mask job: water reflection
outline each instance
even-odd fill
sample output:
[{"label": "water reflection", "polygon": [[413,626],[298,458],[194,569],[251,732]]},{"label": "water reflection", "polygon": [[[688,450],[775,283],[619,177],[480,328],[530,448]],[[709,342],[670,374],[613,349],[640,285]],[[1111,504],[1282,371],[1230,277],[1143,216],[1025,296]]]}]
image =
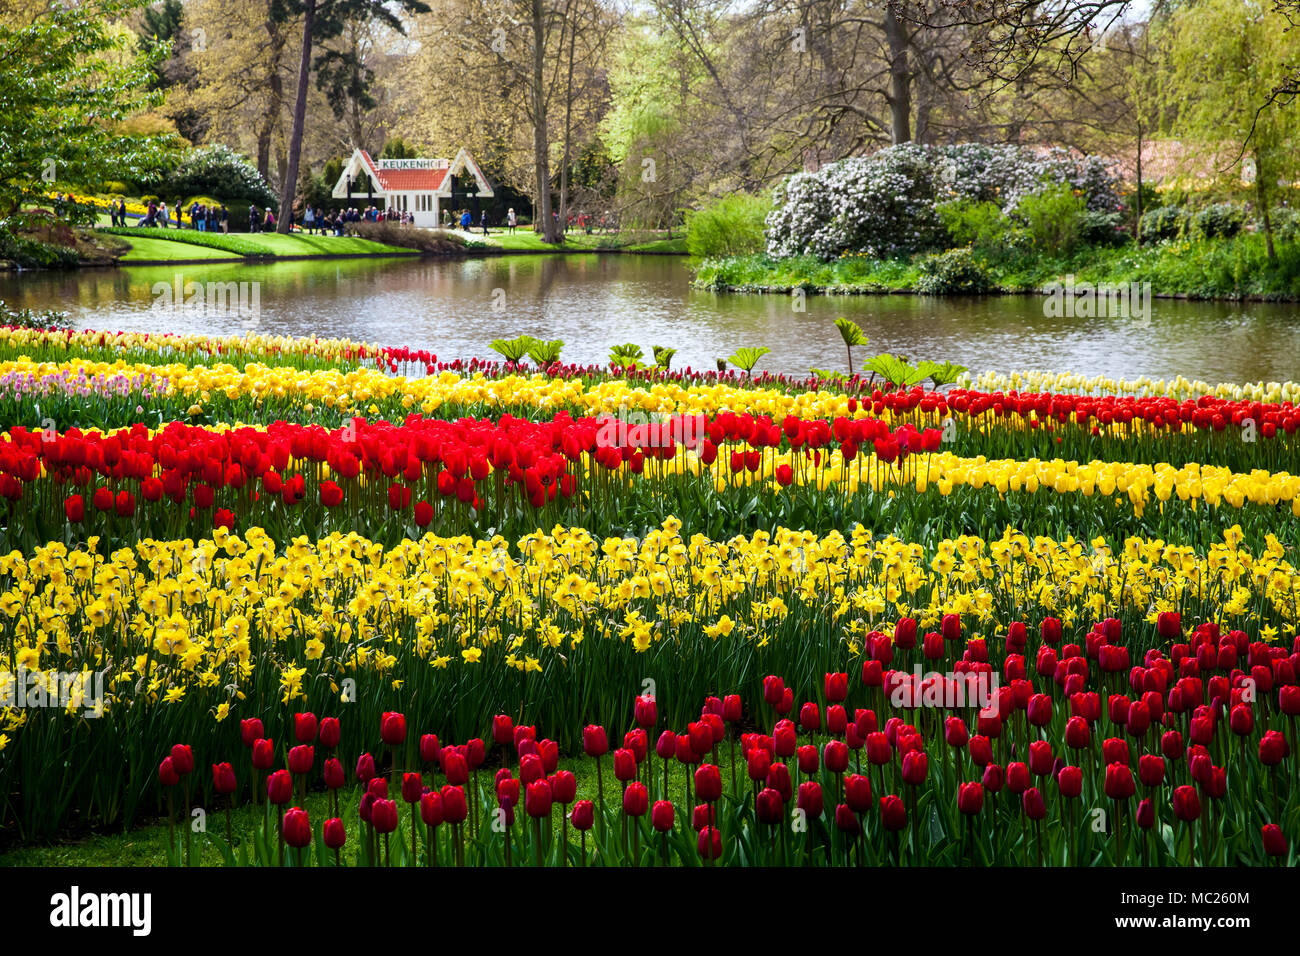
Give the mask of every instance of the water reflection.
[{"label": "water reflection", "polygon": [[844,368],[845,353],[832,320],[844,314],[860,324],[871,342],[860,356],[882,351],[960,363],[974,370],[1044,368],[1126,377],[1183,375],[1215,381],[1300,379],[1300,312],[1294,304],[1238,304],[1155,300],[1150,320],[1115,318],[1048,318],[1038,296],[1013,296],[960,299],[911,296],[807,297],[805,312],[796,312],[785,295],[721,295],[691,290],[685,260],[675,256],[506,256],[456,261],[384,260],[297,261],[270,265],[210,264],[0,276],[0,296],[13,305],[68,310],[82,328],[241,333],[237,315],[215,326],[209,319],[153,312],[155,282],[260,281],[261,330],[276,334],[334,336],[431,348],[444,358],[487,354],[489,340],[525,333],[564,340],[566,361],[605,362],[610,345],[626,342],[676,347],[675,366],[710,367],[739,347],[767,345],[772,351],[758,367],[803,375],[810,367]]}]

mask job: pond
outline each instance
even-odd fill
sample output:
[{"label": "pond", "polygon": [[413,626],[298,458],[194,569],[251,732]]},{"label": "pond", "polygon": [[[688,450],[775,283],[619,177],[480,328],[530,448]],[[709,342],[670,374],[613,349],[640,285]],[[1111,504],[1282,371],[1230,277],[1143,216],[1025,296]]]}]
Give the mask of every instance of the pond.
[{"label": "pond", "polygon": [[855,361],[880,351],[965,365],[973,371],[1041,369],[1128,378],[1185,376],[1217,383],[1300,379],[1300,307],[1294,304],[1152,301],[1149,318],[1076,318],[1048,316],[1044,296],[941,298],[905,295],[854,297],[807,296],[805,312],[795,311],[791,296],[717,294],[692,290],[686,259],[673,256],[579,254],[508,256],[459,260],[365,259],[284,262],[270,265],[179,265],[0,276],[0,296],[12,306],[65,309],[81,328],[240,334],[246,325],[237,315],[189,314],[155,308],[157,283],[257,282],[259,331],[269,334],[332,337],[432,349],[443,359],[490,355],[489,341],[524,334],[565,341],[563,360],[584,363],[607,362],[609,346],[627,342],[676,348],[674,367],[710,368],[742,346],[766,346],[772,350],[756,368],[802,375],[812,368],[844,369],[845,351],[832,321],[843,314],[860,324],[870,345],[855,351]]}]

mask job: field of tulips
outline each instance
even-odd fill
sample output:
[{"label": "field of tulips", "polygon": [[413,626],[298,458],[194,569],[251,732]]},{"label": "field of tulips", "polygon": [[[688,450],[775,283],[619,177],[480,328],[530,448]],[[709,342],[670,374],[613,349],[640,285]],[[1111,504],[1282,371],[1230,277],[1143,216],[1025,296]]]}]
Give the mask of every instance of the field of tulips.
[{"label": "field of tulips", "polygon": [[[1296,717],[1300,714],[1300,482],[1297,389],[1290,383],[1237,388],[1182,382],[1113,383],[1067,376],[984,377],[971,387],[888,389],[869,382],[441,361],[431,352],[335,341],[4,331],[0,351],[0,845],[50,839],[91,827],[172,823],[167,863],[215,857],[229,865],[1292,865],[1300,818]],[[204,834],[182,824],[196,807],[213,817]]]}]

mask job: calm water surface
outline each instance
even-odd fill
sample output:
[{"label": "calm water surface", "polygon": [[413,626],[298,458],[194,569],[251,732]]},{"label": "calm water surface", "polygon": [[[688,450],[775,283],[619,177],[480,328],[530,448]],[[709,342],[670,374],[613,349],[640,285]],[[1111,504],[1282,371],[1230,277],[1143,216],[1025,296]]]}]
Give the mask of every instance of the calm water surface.
[{"label": "calm water surface", "polygon": [[917,296],[807,297],[805,312],[794,312],[789,296],[723,295],[691,290],[686,260],[680,257],[585,254],[565,256],[516,256],[450,261],[368,259],[288,262],[271,265],[194,265],[0,276],[0,297],[13,305],[66,310],[82,328],[239,334],[243,329],[238,317],[180,316],[154,309],[156,282],[259,282],[260,332],[305,336],[340,336],[376,343],[429,348],[445,359],[489,355],[488,342],[524,333],[565,342],[564,361],[605,362],[611,345],[635,341],[649,357],[652,344],[677,348],[674,366],[709,367],[741,346],[766,346],[772,350],[757,368],[804,375],[811,367],[843,369],[846,355],[832,320],[843,314],[858,322],[870,340],[854,361],[880,351],[963,364],[975,371],[1045,369],[1128,377],[1184,375],[1209,381],[1300,380],[1300,305],[1153,300],[1150,321],[1119,318],[1047,318],[1041,297],[934,298]]}]

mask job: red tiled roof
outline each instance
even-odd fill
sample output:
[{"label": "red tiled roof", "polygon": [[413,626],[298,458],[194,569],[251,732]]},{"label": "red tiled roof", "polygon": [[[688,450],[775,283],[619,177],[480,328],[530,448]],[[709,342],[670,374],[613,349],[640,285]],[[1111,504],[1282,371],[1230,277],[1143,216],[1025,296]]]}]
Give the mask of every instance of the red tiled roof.
[{"label": "red tiled roof", "polygon": [[366,151],[362,151],[362,156],[377,187],[384,192],[399,191],[435,191],[441,186],[448,169],[382,169],[377,166]]}]

